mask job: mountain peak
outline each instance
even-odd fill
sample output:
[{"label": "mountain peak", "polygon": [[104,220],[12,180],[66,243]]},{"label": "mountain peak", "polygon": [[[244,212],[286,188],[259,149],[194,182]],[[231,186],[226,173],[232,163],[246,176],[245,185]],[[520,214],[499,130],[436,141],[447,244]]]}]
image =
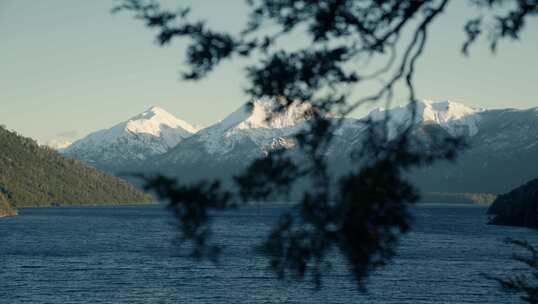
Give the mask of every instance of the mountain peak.
[{"label": "mountain peak", "polygon": [[84,138],[75,142],[63,151],[65,154],[72,155],[92,163],[112,163],[126,160],[139,159],[145,159],[150,156],[161,154],[173,147],[186,138],[197,132],[197,129],[188,123],[177,118],[160,107],[153,106],[145,111],[133,117],[110,128],[97,131],[90,134]]},{"label": "mountain peak", "polygon": [[158,106],[151,106],[145,111],[141,113],[141,115],[145,114],[148,115],[152,114],[157,115],[171,115],[169,112],[162,108]]},{"label": "mountain peak", "polygon": [[149,107],[147,111],[165,111],[165,110],[158,106],[152,105],[154,106]]},{"label": "mountain peak", "polygon": [[275,99],[259,99],[243,105],[237,110],[218,123],[221,129],[228,129],[232,128],[239,129],[276,128],[292,127],[306,120],[308,111],[312,106],[306,102],[294,102],[283,111],[279,113],[274,113],[274,111],[278,105]]},{"label": "mountain peak", "polygon": [[177,129],[181,129],[189,133],[195,133],[198,131],[195,127],[184,121],[177,118],[162,108],[156,106],[152,106],[147,110],[133,117],[126,122],[125,130],[137,133],[147,133],[156,136],[160,136],[163,127]]},{"label": "mountain peak", "polygon": [[205,142],[207,150],[211,153],[215,153],[224,154],[232,150],[239,141],[246,140],[261,147],[265,147],[272,139],[288,137],[305,127],[305,122],[308,118],[308,111],[311,107],[310,103],[302,102],[294,102],[281,112],[275,114],[274,110],[278,107],[277,99],[260,99],[244,104],[235,111],[222,120],[203,130],[197,133],[198,137]]},{"label": "mountain peak", "polygon": [[434,113],[433,114],[440,117],[441,120],[448,119],[458,119],[484,110],[482,109],[469,106],[465,105],[465,104],[449,100],[441,101],[437,101],[425,100],[418,103],[420,109],[420,104],[424,105],[424,110],[428,109],[429,113],[423,112],[425,115]]},{"label": "mountain peak", "polygon": [[[416,112],[415,123],[438,124],[452,134],[460,132],[462,127],[467,128],[468,134],[472,136],[477,133],[477,128],[476,124],[479,118],[476,114],[484,111],[484,109],[468,106],[462,103],[446,100],[442,101],[422,100],[416,102]],[[411,104],[408,104],[387,109],[379,108],[375,109],[369,113],[367,117],[377,120],[384,119],[387,113],[390,117],[392,128],[397,128],[403,124],[409,123],[412,117]]]}]

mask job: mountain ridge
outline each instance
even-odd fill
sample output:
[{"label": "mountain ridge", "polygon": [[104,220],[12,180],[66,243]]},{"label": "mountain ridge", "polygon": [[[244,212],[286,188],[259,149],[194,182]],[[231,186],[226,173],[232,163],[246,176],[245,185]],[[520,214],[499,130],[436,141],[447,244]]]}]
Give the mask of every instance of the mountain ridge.
[{"label": "mountain ridge", "polygon": [[[439,101],[426,100],[417,103],[417,114],[414,122],[407,105],[388,109],[375,109],[362,118],[346,118],[343,126],[334,132],[333,145],[327,150],[333,162],[342,168],[349,167],[349,154],[361,144],[365,131],[364,121],[369,119],[378,121],[383,119],[388,112],[391,116],[389,122],[389,136],[395,136],[403,126],[415,123],[421,129],[431,126],[437,127],[437,132],[462,136],[470,143],[470,149],[463,151],[455,164],[442,161],[413,173],[411,177],[421,189],[432,192],[471,193],[500,193],[532,176],[538,169],[528,165],[524,160],[534,160],[534,149],[538,149],[538,107],[525,110],[511,109],[489,110],[470,106],[449,100]],[[178,144],[164,151],[142,159],[135,159],[122,169],[126,168],[133,172],[162,172],[191,180],[197,178],[228,175],[238,172],[252,160],[262,156],[275,149],[282,148],[293,151],[297,144],[293,135],[307,126],[309,103],[294,104],[284,112],[275,114],[271,120],[266,119],[275,102],[272,98],[243,105],[223,119],[182,139]],[[491,180],[491,176],[502,173],[511,174],[507,178]],[[418,135],[425,136],[428,132],[419,131]]]}]

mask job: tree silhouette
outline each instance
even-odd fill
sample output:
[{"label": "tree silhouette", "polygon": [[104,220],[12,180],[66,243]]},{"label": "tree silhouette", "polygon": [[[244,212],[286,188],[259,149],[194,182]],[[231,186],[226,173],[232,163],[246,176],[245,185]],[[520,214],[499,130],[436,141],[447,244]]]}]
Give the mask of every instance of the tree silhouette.
[{"label": "tree silhouette", "polygon": [[[536,230],[538,228],[538,179],[534,179],[516,188],[505,194],[499,196],[489,208],[488,212],[492,217],[489,224],[525,227]],[[513,260],[529,268],[527,274],[522,270],[514,271],[515,273],[505,278],[486,275],[486,277],[499,283],[502,290],[507,292],[520,294],[522,300],[528,303],[538,303],[538,248],[523,240],[509,238],[504,241],[524,251],[526,255],[517,254],[513,256]]]},{"label": "tree silhouette", "polygon": [[526,255],[517,254],[513,256],[513,260],[529,268],[528,270],[529,274],[526,274],[522,271],[510,277],[505,278],[490,276],[485,276],[488,278],[498,282],[500,285],[501,289],[507,292],[520,294],[523,301],[527,303],[534,304],[538,303],[538,249],[533,246],[526,241],[513,239],[505,239],[506,244],[511,244],[525,251]]},{"label": "tree silhouette", "polygon": [[[250,12],[247,24],[239,34],[213,30],[202,20],[191,20],[189,7],[174,10],[163,9],[156,1],[124,0],[113,11],[131,11],[149,27],[158,30],[157,43],[167,45],[175,38],[189,41],[185,56],[188,70],[182,74],[185,80],[201,80],[225,60],[255,58],[255,63],[248,66],[246,93],[254,99],[270,97],[274,100],[274,113],[282,112],[293,103],[307,103],[311,106],[308,112],[309,127],[295,135],[302,158],[300,162],[285,150],[276,150],[253,162],[244,173],[234,178],[239,190],[223,188],[220,181],[205,181],[186,185],[165,177],[147,177],[147,188],[156,190],[177,216],[182,239],[193,244],[193,254],[198,257],[213,257],[221,250],[209,242],[211,212],[241,206],[246,202],[287,196],[300,183],[310,185],[302,190],[297,205],[283,215],[261,247],[269,259],[271,267],[280,278],[292,273],[301,279],[309,276],[319,287],[329,251],[335,250],[346,258],[359,287],[363,288],[369,271],[384,265],[393,257],[399,236],[407,231],[410,225],[409,205],[418,199],[417,190],[402,176],[410,169],[426,165],[440,159],[453,159],[465,145],[462,139],[430,132],[427,141],[416,136],[416,98],[413,83],[416,63],[424,51],[430,27],[444,11],[450,0],[247,0]],[[395,87],[401,83],[407,88],[411,119],[397,128],[396,136],[389,134],[388,115],[381,121],[363,120],[368,135],[352,154],[352,171],[342,176],[332,176],[326,153],[332,142],[332,135],[342,124],[347,115],[364,105],[383,102],[388,109],[392,100]],[[486,34],[493,52],[501,39],[517,39],[528,17],[538,14],[538,1],[468,0],[484,13],[500,13],[490,19],[480,16],[466,21],[467,40],[462,42],[462,50],[465,55],[481,35]],[[282,38],[299,33],[308,39],[308,45],[290,51],[282,47]],[[372,95],[357,97],[352,92],[365,83],[384,79],[384,84]],[[385,62],[373,69],[357,69],[355,63],[365,59]]]}]

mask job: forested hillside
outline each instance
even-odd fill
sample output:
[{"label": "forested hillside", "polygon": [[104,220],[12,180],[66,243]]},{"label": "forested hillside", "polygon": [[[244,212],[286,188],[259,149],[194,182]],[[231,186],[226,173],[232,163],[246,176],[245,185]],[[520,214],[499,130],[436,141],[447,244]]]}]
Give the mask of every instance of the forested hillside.
[{"label": "forested hillside", "polygon": [[488,211],[488,214],[492,215],[490,223],[498,225],[519,226],[533,228],[538,228],[538,179],[534,179],[523,185],[514,189],[508,193],[499,196],[491,206]]},{"label": "forested hillside", "polygon": [[0,192],[14,207],[87,204],[103,204],[149,202],[152,198],[121,179],[111,176],[69,157],[62,156],[52,149],[40,146],[31,139],[23,137],[0,126]]},{"label": "forested hillside", "polygon": [[0,217],[6,216],[10,216],[15,215],[17,214],[16,210],[7,200],[0,192]]}]

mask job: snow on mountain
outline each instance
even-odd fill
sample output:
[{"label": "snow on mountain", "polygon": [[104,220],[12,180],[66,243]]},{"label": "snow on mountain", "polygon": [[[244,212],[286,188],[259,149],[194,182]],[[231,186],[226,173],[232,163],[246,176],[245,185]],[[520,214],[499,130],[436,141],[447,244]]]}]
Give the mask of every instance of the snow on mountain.
[{"label": "snow on mountain", "polygon": [[133,133],[143,133],[152,135],[157,137],[161,136],[165,137],[164,140],[172,146],[178,143],[171,141],[171,138],[166,138],[168,134],[168,130],[172,129],[183,138],[197,132],[197,129],[188,123],[177,118],[161,108],[155,106],[142,113],[132,118],[126,122],[125,130],[127,130]]},{"label": "snow on mountain", "polygon": [[[275,99],[255,100],[251,105],[245,104],[222,120],[200,131],[196,135],[164,155],[160,162],[182,162],[186,163],[193,162],[202,156],[194,151],[199,151],[225,159],[251,159],[264,153],[269,150],[281,147],[291,149],[296,145],[292,136],[307,127],[308,114],[312,104],[296,102],[289,106],[285,111],[271,115],[275,106]],[[479,116],[474,115],[484,110],[470,107],[451,101],[434,102],[430,101],[423,101],[417,103],[417,110],[416,123],[437,124],[452,134],[476,134]],[[364,127],[358,119],[346,118],[341,128],[335,132],[334,145],[330,148],[329,153],[340,153],[348,148],[341,145],[349,146],[360,140]],[[409,105],[389,109],[391,134],[397,134],[398,127],[409,123],[411,119],[411,113]],[[383,120],[388,110],[376,109],[369,113],[365,118],[376,120]]]},{"label": "snow on mountain", "polygon": [[285,110],[279,113],[273,113],[276,103],[274,99],[262,99],[243,105],[222,120],[202,130],[185,140],[169,151],[150,160],[145,167],[149,172],[157,172],[172,175],[180,174],[187,180],[195,180],[206,177],[218,175],[227,176],[246,166],[253,160],[264,155],[269,151],[280,148],[293,150],[296,145],[293,135],[308,126],[307,122],[309,114],[310,104],[297,102],[292,104]]},{"label": "snow on mountain", "polygon": [[276,104],[274,100],[268,99],[263,100],[255,100],[251,105],[245,104],[221,121],[207,128],[200,131],[197,135],[200,141],[204,142],[205,147],[210,154],[224,154],[233,149],[234,145],[243,140],[250,140],[262,149],[269,148],[274,140],[293,135],[303,128],[308,115],[308,110],[312,107],[307,103],[302,103],[296,102],[290,105],[285,111],[271,115]]},{"label": "snow on mountain", "polygon": [[60,152],[64,151],[64,150],[72,144],[73,143],[69,140],[61,138],[56,138],[54,139],[48,140],[44,145],[49,147]]},{"label": "snow on mountain", "polygon": [[[519,110],[510,109],[498,110],[486,110],[451,101],[422,101],[417,103],[416,116],[413,123],[417,125],[416,136],[427,136],[438,130],[443,130],[453,135],[465,136],[469,146],[458,158],[457,163],[440,162],[422,169],[413,173],[413,181],[423,190],[438,192],[472,192],[497,193],[538,175],[538,166],[528,165],[538,163],[538,113],[537,109]],[[145,168],[150,172],[157,172],[179,177],[182,181],[193,181],[215,177],[228,178],[240,172],[253,160],[264,155],[267,151],[278,148],[290,149],[299,162],[302,156],[296,147],[293,135],[307,126],[309,104],[294,104],[286,111],[275,115],[272,120],[266,120],[272,108],[270,99],[253,102],[253,107],[243,106],[219,122],[182,141],[169,151],[150,160]],[[349,154],[361,146],[365,132],[364,118],[379,121],[389,114],[389,136],[395,136],[402,125],[407,126],[413,121],[409,106],[399,106],[388,110],[377,109],[360,119],[347,118],[343,127],[334,133],[333,143],[328,151],[328,155],[337,172],[344,172],[349,169]],[[431,125],[439,126],[432,128],[421,128]]]},{"label": "snow on mountain", "polygon": [[538,115],[537,108],[526,109],[528,110],[515,109],[493,110],[482,112],[480,116],[480,122],[479,126],[480,132],[473,138],[475,142],[489,151],[497,153],[512,154],[515,152],[536,148],[538,144]]},{"label": "snow on mountain", "polygon": [[110,128],[94,132],[83,138],[75,142],[64,150],[64,153],[93,164],[103,167],[116,167],[127,161],[138,160],[143,160],[155,155],[164,153],[176,145],[181,141],[195,133],[197,129],[188,123],[177,118],[159,107],[152,107],[142,113],[133,117]]},{"label": "snow on mountain", "polygon": [[[443,128],[451,135],[463,135],[474,136],[478,131],[478,123],[480,119],[479,113],[485,111],[484,109],[467,106],[463,104],[451,101],[443,101],[437,102],[425,100],[417,102],[415,121],[416,124],[436,124]],[[392,108],[388,110],[381,108],[376,109],[370,112],[367,116],[373,120],[378,121],[384,119],[387,114],[390,116],[389,123],[389,138],[398,133],[398,128],[409,125],[412,119],[412,113],[410,104],[406,105]]]}]

